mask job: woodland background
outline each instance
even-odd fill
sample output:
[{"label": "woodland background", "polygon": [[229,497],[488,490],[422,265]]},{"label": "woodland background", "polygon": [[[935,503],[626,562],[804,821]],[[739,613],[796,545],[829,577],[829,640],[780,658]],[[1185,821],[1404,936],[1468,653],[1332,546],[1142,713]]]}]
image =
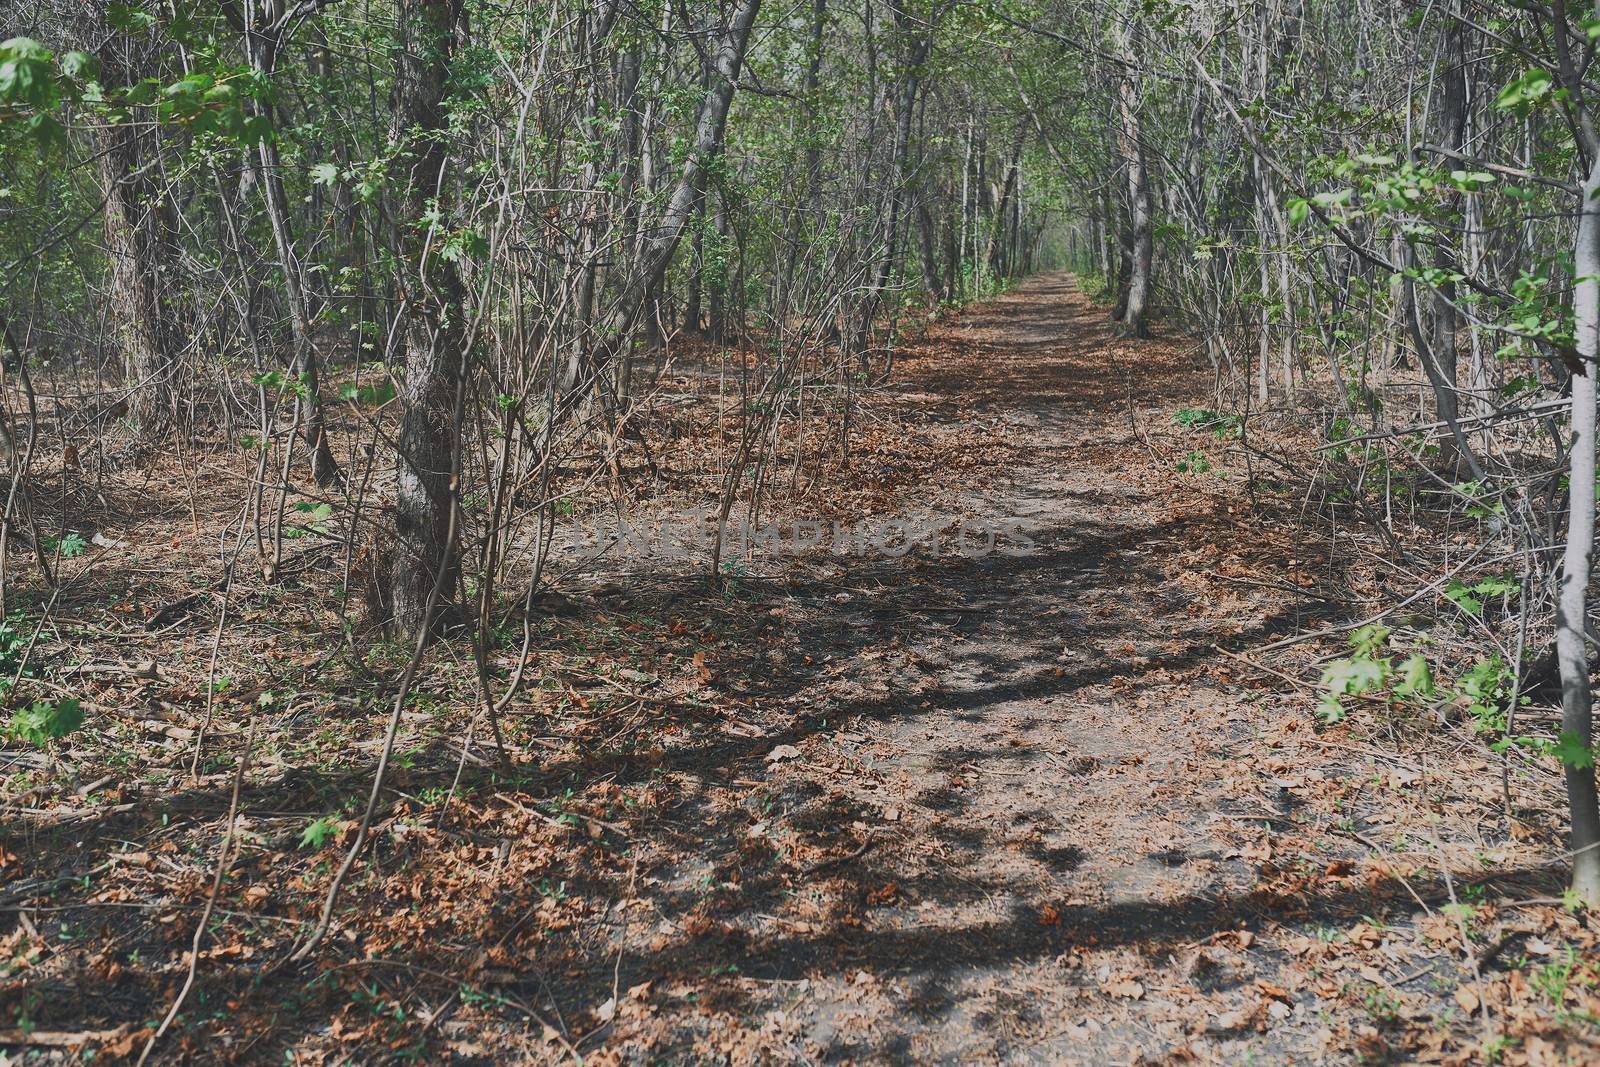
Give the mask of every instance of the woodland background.
[{"label": "woodland background", "polygon": [[[706,559],[639,571],[562,550],[564,532],[584,522],[704,510],[722,521],[847,520],[908,505],[935,475],[987,484],[1039,442],[984,436],[983,407],[997,396],[1061,397],[1056,380],[1013,375],[1000,360],[974,362],[949,331],[1040,272],[1071,271],[1079,291],[1059,299],[1105,323],[1102,380],[1076,398],[1100,414],[1085,463],[1111,470],[1123,417],[1178,493],[1213,490],[1240,523],[1289,521],[1331,562],[1232,575],[1339,607],[1250,642],[1220,640],[1208,668],[1294,692],[1319,730],[1483,761],[1509,841],[1527,810],[1565,811],[1535,836],[1563,883],[1539,889],[1557,925],[1600,903],[1588,596],[1595,507],[1595,365],[1600,312],[1600,143],[1593,108],[1600,10],[1536,0],[1144,0],[499,3],[494,0],[223,0],[192,5],[13,0],[0,11],[0,306],[5,346],[0,560],[0,682],[9,705],[4,776],[7,1042],[46,1032],[141,1056],[249,1057],[324,1031],[258,1018],[207,1052],[196,1013],[207,941],[262,957],[235,973],[232,1001],[345,949],[347,894],[373,909],[373,857],[403,817],[433,825],[426,848],[467,848],[485,796],[511,796],[532,825],[604,843],[636,803],[615,779],[566,775],[592,757],[650,760],[697,740],[740,651],[796,636],[762,611],[768,572],[709,531]],[[67,963],[37,911],[65,891],[155,893],[90,885],[100,872],[177,863],[120,830],[80,857],[71,843],[86,825],[166,823],[185,804],[179,918],[97,933],[99,952]],[[430,1047],[441,1008],[419,1019],[328,968],[319,1000],[362,1006],[361,1048]],[[142,1022],[80,1028],[49,982],[114,968]],[[233,863],[243,848],[290,854],[296,872],[237,886]],[[1533,1014],[1569,1037],[1592,1023],[1563,987]],[[1529,1047],[1488,1026],[1480,975],[1474,1050],[1490,1060]],[[240,799],[278,797],[283,824],[241,831]],[[240,942],[220,917],[267,911],[283,928]],[[949,402],[937,434],[905,398],[905,382]],[[565,880],[522,871],[522,889],[559,910]],[[477,946],[468,974],[492,970],[519,926]],[[662,707],[634,691],[668,662],[676,689]],[[566,1023],[543,1023],[554,1055],[579,1056]],[[645,642],[605,669],[573,662]],[[1573,999],[1596,976],[1571,964]]]}]

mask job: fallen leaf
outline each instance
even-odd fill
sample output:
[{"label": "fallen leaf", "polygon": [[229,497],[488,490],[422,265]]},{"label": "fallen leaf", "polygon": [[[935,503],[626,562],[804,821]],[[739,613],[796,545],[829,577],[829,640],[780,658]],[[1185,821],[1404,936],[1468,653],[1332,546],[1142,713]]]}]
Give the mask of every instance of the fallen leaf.
[{"label": "fallen leaf", "polygon": [[1290,1002],[1291,998],[1287,991],[1281,988],[1264,981],[1258,980],[1256,986],[1261,995],[1272,1000]]},{"label": "fallen leaf", "polygon": [[767,762],[772,763],[790,759],[796,759],[800,757],[801,753],[795,746],[787,744],[780,744],[770,751],[766,758]]}]

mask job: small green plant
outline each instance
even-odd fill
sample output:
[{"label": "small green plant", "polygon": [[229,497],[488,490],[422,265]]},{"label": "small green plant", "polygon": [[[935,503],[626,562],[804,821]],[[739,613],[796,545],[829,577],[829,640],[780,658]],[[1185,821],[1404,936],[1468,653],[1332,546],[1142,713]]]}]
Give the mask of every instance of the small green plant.
[{"label": "small green plant", "polygon": [[1503,734],[1506,726],[1510,687],[1513,679],[1503,660],[1496,656],[1478,659],[1472,668],[1458,679],[1456,687],[1458,698],[1464,699],[1475,730],[1480,733]]},{"label": "small green plant", "polygon": [[1486,1067],[1493,1067],[1504,1059],[1505,1054],[1511,1045],[1511,1039],[1504,1034],[1497,1034],[1483,1041],[1482,1050],[1482,1057]]},{"label": "small green plant", "polygon": [[1179,473],[1191,473],[1202,474],[1212,470],[1213,466],[1203,451],[1197,450],[1191,450],[1174,466]]},{"label": "small green plant", "polygon": [[14,712],[10,722],[9,732],[13,736],[30,744],[42,747],[52,740],[64,737],[81,727],[84,717],[80,702],[74,699],[63,699],[55,701],[39,700]]},{"label": "small green plant", "polygon": [[30,644],[25,615],[21,611],[13,613],[0,622],[0,693],[10,687],[13,676],[23,669],[23,656]]},{"label": "small green plant", "polygon": [[392,382],[386,380],[378,383],[359,385],[354,382],[345,383],[340,389],[339,394],[341,399],[359,406],[380,407],[390,402],[397,394]]},{"label": "small green plant", "polygon": [[325,522],[332,517],[334,510],[332,505],[326,502],[316,503],[308,501],[296,502],[293,510],[305,519],[301,525],[284,527],[283,536],[290,539],[299,538],[311,532],[331,537],[332,533]]},{"label": "small green plant", "polygon": [[1495,597],[1501,597],[1520,592],[1520,583],[1510,577],[1490,576],[1469,586],[1457,579],[1452,579],[1444,590],[1444,595],[1464,611],[1474,616],[1481,615],[1488,599]]},{"label": "small green plant", "polygon": [[1565,1021],[1569,1016],[1565,1004],[1578,963],[1578,958],[1572,945],[1567,945],[1562,959],[1536,968],[1531,975],[1531,986],[1548,999],[1558,1019]]},{"label": "small green plant", "polygon": [[1505,516],[1505,506],[1485,491],[1484,483],[1475,480],[1456,484],[1451,488],[1468,501],[1464,512],[1470,517],[1482,520]]},{"label": "small green plant", "polygon": [[59,538],[49,537],[42,537],[41,542],[46,551],[58,554],[61,558],[68,559],[76,558],[84,554],[88,543],[78,532],[70,532]]},{"label": "small green plant", "polygon": [[1359,629],[1348,639],[1353,651],[1351,656],[1332,662],[1324,669],[1321,681],[1323,693],[1318,710],[1325,722],[1332,724],[1343,720],[1347,713],[1343,701],[1347,698],[1366,694],[1380,689],[1387,683],[1393,670],[1392,662],[1389,657],[1379,655],[1391,632],[1389,628],[1379,624],[1370,624]]},{"label": "small green plant", "polygon": [[298,846],[303,849],[320,850],[336,834],[339,821],[337,815],[330,814],[315,819],[308,824],[302,833]]},{"label": "small green plant", "polygon": [[1392,1023],[1398,1021],[1402,1005],[1397,998],[1380,986],[1370,985],[1363,992],[1362,997],[1363,1005],[1374,1020],[1380,1023]]},{"label": "small green plant", "polygon": [[1181,408],[1173,416],[1174,421],[1185,428],[1198,432],[1210,431],[1217,440],[1222,441],[1239,438],[1242,433],[1243,419],[1237,415],[1220,413],[1209,409]]}]

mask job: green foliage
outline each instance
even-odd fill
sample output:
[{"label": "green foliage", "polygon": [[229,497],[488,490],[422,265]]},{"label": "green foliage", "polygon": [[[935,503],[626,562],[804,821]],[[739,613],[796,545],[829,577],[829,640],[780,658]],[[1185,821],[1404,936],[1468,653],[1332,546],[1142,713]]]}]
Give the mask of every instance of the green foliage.
[{"label": "green foliage", "polygon": [[1175,422],[1187,429],[1199,432],[1209,430],[1218,441],[1240,438],[1244,421],[1238,415],[1221,413],[1209,409],[1181,408],[1173,416]]},{"label": "green foliage", "polygon": [[41,149],[65,145],[66,129],[55,112],[63,100],[80,100],[98,72],[94,57],[82,52],[68,52],[59,58],[37,41],[26,37],[14,37],[0,43],[0,124],[16,121]]},{"label": "green foliage", "polygon": [[[252,106],[252,102],[267,103],[270,97],[267,85],[249,67],[220,65],[210,70],[196,70],[160,90],[156,113],[161,122],[188,127],[197,136],[211,134],[241,146],[251,146],[277,137],[265,108]],[[126,98],[131,102],[146,102],[147,92]]]},{"label": "green foliage", "polygon": [[82,724],[84,716],[80,702],[74,699],[39,700],[14,712],[9,723],[9,733],[14,737],[41,748],[51,740],[64,737],[78,729]]},{"label": "green foliage", "polygon": [[312,820],[304,829],[299,841],[299,847],[303,849],[321,850],[338,831],[339,817],[331,813]]},{"label": "green foliage", "polygon": [[1444,591],[1444,596],[1470,615],[1481,615],[1487,599],[1506,596],[1520,592],[1520,583],[1509,576],[1489,576],[1469,586],[1458,579],[1451,579]]},{"label": "green foliage", "polygon": [[296,526],[286,526],[283,530],[283,537],[292,539],[302,537],[311,532],[332,537],[332,532],[326,522],[335,514],[332,504],[325,502],[299,501],[293,507],[293,511],[298,515],[303,517],[303,522]]},{"label": "green foliage", "polygon": [[48,537],[40,538],[46,551],[59,554],[61,558],[71,559],[81,556],[86,550],[88,542],[77,532],[70,532],[60,538]]},{"label": "green foliage", "polygon": [[1387,683],[1393,669],[1391,659],[1378,655],[1392,631],[1380,624],[1371,624],[1358,629],[1349,639],[1353,652],[1351,656],[1333,662],[1324,668],[1321,680],[1322,695],[1318,710],[1325,722],[1333,724],[1346,717],[1345,699],[1370,693],[1380,689]]},{"label": "green foliage", "polygon": [[396,397],[396,390],[392,381],[385,380],[372,384],[358,384],[354,382],[344,383],[338,392],[341,399],[363,406],[377,407],[388,403]]},{"label": "green foliage", "polygon": [[1464,702],[1478,732],[1497,734],[1503,733],[1506,727],[1508,698],[1513,678],[1504,661],[1498,655],[1478,659],[1470,670],[1460,676],[1456,684],[1456,697]]},{"label": "green foliage", "polygon": [[1595,767],[1595,753],[1592,744],[1585,744],[1582,738],[1574,732],[1563,731],[1555,744],[1550,747],[1549,754],[1555,756],[1565,766],[1578,770]]},{"label": "green foliage", "polygon": [[1401,664],[1397,672],[1399,678],[1394,687],[1394,694],[1401,699],[1414,702],[1429,699],[1435,695],[1436,687],[1431,669],[1425,657],[1420,653],[1412,653]]},{"label": "green foliage", "polygon": [[1536,68],[1526,72],[1504,86],[1496,98],[1495,107],[1501,110],[1509,111],[1524,117],[1536,107],[1555,97],[1565,97],[1565,90],[1557,89],[1553,75],[1543,68]]},{"label": "green foliage", "polygon": [[18,610],[0,621],[0,693],[7,691],[20,670],[26,676],[23,659],[31,640],[26,624],[26,616]]}]

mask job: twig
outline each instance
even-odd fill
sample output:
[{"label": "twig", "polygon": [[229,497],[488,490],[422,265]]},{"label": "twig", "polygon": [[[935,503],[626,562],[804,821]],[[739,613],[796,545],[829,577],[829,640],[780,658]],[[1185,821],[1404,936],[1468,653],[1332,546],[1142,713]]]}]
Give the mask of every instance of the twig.
[{"label": "twig", "polygon": [[1385,617],[1434,592],[1476,560],[1489,545],[1485,543],[1467,557],[1447,574],[1400,601],[1362,620],[1328,627],[1318,631],[1302,634],[1257,647],[1253,651],[1259,653],[1272,651],[1308,641],[1343,633],[1379,621]]},{"label": "twig", "polygon": [[155,1046],[164,1035],[180,1011],[195,982],[200,949],[228,867],[234,840],[242,783],[250,756],[255,730],[255,720],[252,718],[234,777],[224,836],[209,894],[192,939],[188,971],[183,985],[173,1003],[157,1029],[148,1040],[135,1066],[143,1067]]},{"label": "twig", "polygon": [[[327,935],[344,881],[366,843],[397,737],[406,701],[426,650],[435,613],[449,575],[449,566],[441,560],[420,621],[411,657],[394,698],[394,703],[368,800],[354,840],[329,888],[318,923],[306,941],[288,957],[291,962],[300,962],[307,958]],[[459,510],[459,495],[452,491],[445,540],[446,545],[454,544]]]},{"label": "twig", "polygon": [[813,875],[830,868],[850,862],[863,856],[876,842],[876,837],[870,833],[866,839],[851,853],[822,860],[809,866],[804,872],[808,875]]}]

